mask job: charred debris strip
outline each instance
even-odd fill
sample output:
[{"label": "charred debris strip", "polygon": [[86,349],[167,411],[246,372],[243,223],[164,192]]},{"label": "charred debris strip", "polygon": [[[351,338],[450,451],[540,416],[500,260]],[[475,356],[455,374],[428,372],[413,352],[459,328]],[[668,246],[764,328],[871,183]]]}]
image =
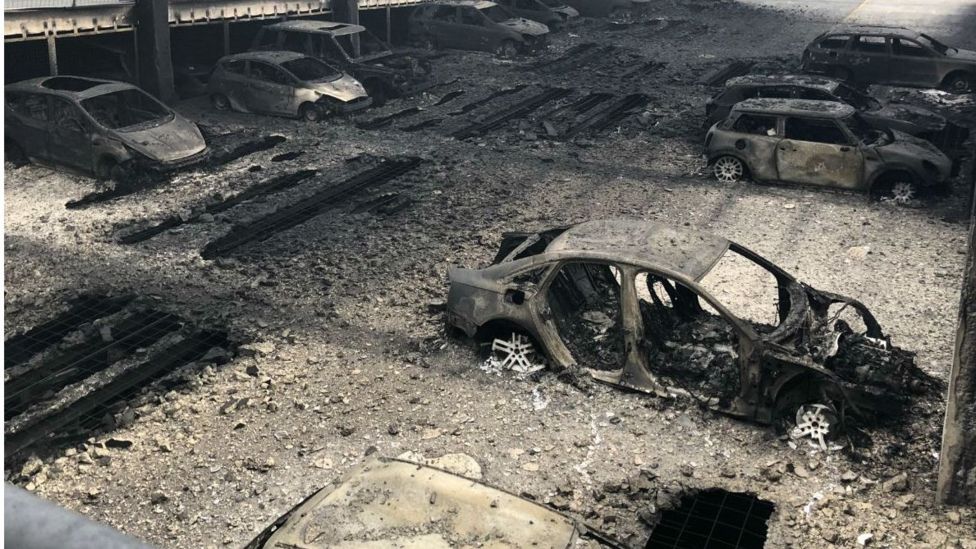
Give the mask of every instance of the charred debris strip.
[{"label": "charred debris strip", "polygon": [[[976,547],[975,412],[976,245],[969,234],[976,189],[976,11],[947,2],[790,3],[789,11],[752,2],[613,0],[342,0],[298,5],[144,0],[110,3],[6,1],[4,455],[7,482],[160,546],[273,548],[346,546],[751,549],[790,547]],[[52,546],[71,547],[74,528],[32,528],[32,511],[5,509],[5,520]]]}]

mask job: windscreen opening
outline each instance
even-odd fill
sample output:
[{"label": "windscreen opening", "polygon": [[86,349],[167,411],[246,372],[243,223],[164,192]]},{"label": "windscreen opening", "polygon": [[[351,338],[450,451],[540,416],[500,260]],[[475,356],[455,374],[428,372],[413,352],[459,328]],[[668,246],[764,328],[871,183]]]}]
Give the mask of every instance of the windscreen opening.
[{"label": "windscreen opening", "polygon": [[164,106],[147,94],[139,90],[133,89],[128,89],[97,96],[82,101],[81,105],[95,120],[107,128],[119,130],[133,130],[142,127],[157,125],[165,122],[173,118],[174,114]]},{"label": "windscreen opening", "polygon": [[321,81],[330,81],[335,80],[341,77],[341,72],[325,63],[313,58],[305,57],[282,63],[282,67],[289,71],[300,80],[308,82]]}]

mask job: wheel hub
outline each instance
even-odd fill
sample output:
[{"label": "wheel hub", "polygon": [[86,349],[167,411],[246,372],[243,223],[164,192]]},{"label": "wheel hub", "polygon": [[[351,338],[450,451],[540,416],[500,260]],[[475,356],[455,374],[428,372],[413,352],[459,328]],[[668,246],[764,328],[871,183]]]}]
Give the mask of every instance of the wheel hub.
[{"label": "wheel hub", "polygon": [[823,404],[802,405],[796,412],[796,425],[791,434],[793,439],[808,438],[811,446],[818,447],[823,450],[828,450],[827,439],[836,425],[836,417],[829,407]]},{"label": "wheel hub", "polygon": [[508,339],[497,338],[492,341],[492,353],[485,363],[486,371],[497,373],[504,371],[513,371],[524,376],[537,372],[545,368],[545,364],[541,361],[535,348],[530,339],[522,334],[512,333]]},{"label": "wheel hub", "polygon": [[735,182],[742,176],[742,167],[737,161],[726,158],[718,161],[715,166],[715,174],[718,179],[723,182]]},{"label": "wheel hub", "polygon": [[891,199],[898,204],[906,204],[911,202],[915,196],[915,191],[913,185],[907,182],[899,182],[892,185],[891,195]]}]

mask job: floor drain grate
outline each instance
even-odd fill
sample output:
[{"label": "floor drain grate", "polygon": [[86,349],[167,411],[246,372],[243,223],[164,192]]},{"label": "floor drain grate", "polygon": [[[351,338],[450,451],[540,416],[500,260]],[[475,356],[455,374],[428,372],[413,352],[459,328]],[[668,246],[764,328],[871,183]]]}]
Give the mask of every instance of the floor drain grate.
[{"label": "floor drain grate", "polygon": [[682,500],[681,505],[674,509],[663,511],[660,523],[654,529],[644,549],[763,549],[767,534],[767,522],[774,509],[774,504],[749,494],[728,492],[723,490],[708,490]]}]

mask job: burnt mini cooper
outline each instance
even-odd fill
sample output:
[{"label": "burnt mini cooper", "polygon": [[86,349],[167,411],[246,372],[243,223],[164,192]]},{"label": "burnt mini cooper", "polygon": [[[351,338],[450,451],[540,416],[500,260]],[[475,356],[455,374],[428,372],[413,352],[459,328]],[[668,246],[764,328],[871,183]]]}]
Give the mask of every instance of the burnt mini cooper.
[{"label": "burnt mini cooper", "polygon": [[801,420],[824,437],[848,416],[866,419],[896,417],[914,396],[940,390],[940,383],[915,366],[913,353],[894,347],[868,309],[855,299],[811,288],[749,249],[717,236],[651,222],[628,220],[602,220],[536,233],[508,233],[491,267],[479,270],[451,267],[447,325],[475,338],[496,339],[495,354],[521,354],[510,363],[533,361],[532,350],[539,349],[557,371],[573,376],[582,370],[604,382],[659,395],[685,391],[718,411],[763,423],[800,412]]},{"label": "burnt mini cooper", "polygon": [[56,165],[102,178],[125,179],[138,170],[169,171],[206,159],[209,149],[197,126],[137,87],[122,82],[70,76],[39,77],[5,87],[5,147],[9,157],[21,156],[35,163]]}]

